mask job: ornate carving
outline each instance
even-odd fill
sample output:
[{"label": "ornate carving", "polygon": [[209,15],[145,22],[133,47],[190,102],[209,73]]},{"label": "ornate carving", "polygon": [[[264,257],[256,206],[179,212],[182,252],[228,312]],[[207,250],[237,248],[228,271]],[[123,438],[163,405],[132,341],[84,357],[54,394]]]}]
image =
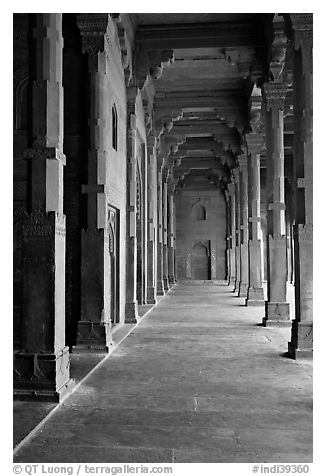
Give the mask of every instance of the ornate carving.
[{"label": "ornate carving", "polygon": [[252,133],[254,134],[246,134],[245,138],[247,146],[248,152],[249,154],[254,155],[260,154],[264,146],[264,139],[262,135],[263,134],[256,133]]},{"label": "ornate carving", "polygon": [[292,22],[292,26],[294,33],[294,47],[297,51],[301,47],[302,49],[308,46],[312,48],[313,34],[313,13],[294,13],[289,15]]},{"label": "ornate carving", "polygon": [[150,76],[154,79],[158,79],[162,76],[163,72],[163,68],[169,65],[174,62],[174,54],[173,50],[165,50],[161,51],[148,51],[149,66],[149,70]]},{"label": "ornate carving", "polygon": [[264,83],[263,88],[264,97],[267,110],[284,110],[284,104],[287,91],[287,85],[283,83],[270,82],[268,83]]},{"label": "ornate carving", "polygon": [[276,13],[273,21],[274,37],[273,42],[271,48],[271,55],[270,70],[272,74],[274,82],[279,80],[284,67],[284,65],[286,54],[286,46],[287,40],[286,36],[284,32],[284,19],[277,14]]},{"label": "ornate carving", "polygon": [[29,159],[55,159],[61,162],[65,165],[66,163],[66,156],[58,149],[54,147],[43,147],[41,148],[30,148],[25,150],[24,153],[24,158]]},{"label": "ornate carving", "polygon": [[261,124],[261,103],[262,105],[261,89],[255,86],[253,88],[249,101],[249,120],[252,132],[258,132],[260,128]]},{"label": "ornate carving", "polygon": [[48,216],[45,210],[40,207],[32,210],[30,216],[24,220],[23,229],[23,235],[25,236],[46,237],[53,236],[54,230],[52,223],[49,221]]},{"label": "ornate carving", "polygon": [[81,14],[77,15],[77,23],[81,33],[82,39],[82,51],[83,53],[87,52],[91,55],[95,55],[99,53],[104,51],[105,47],[105,42],[110,42],[107,34],[108,18],[108,14],[102,13],[104,14],[87,13],[89,14]]},{"label": "ornate carving", "polygon": [[298,238],[299,242],[305,241],[306,242],[311,242],[312,244],[313,238],[313,224],[311,223],[307,223],[306,225],[299,224],[299,225],[294,227],[294,236]]}]

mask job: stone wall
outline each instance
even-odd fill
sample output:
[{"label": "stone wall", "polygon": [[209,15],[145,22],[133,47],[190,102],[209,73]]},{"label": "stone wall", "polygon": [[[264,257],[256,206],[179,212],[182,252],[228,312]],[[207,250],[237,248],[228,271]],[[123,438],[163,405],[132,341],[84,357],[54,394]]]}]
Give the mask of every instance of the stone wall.
[{"label": "stone wall", "polygon": [[[186,186],[177,190],[176,199],[176,267],[177,279],[215,279],[222,280],[226,279],[226,217],[225,200],[222,192],[213,185],[209,186],[206,177],[189,177],[185,182]],[[205,268],[207,262],[207,273],[205,276]]]}]

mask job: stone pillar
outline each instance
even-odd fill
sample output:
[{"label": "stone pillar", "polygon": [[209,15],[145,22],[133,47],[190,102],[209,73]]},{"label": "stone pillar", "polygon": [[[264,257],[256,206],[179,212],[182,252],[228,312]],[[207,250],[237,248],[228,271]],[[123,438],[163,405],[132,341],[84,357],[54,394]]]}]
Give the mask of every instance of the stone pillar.
[{"label": "stone pillar", "polygon": [[235,200],[235,266],[236,276],[234,290],[238,295],[240,290],[241,276],[241,263],[240,246],[241,242],[240,229],[241,224],[240,223],[240,201],[239,178],[239,168],[233,170],[234,178],[234,186],[235,194],[234,192]]},{"label": "stone pillar", "polygon": [[231,243],[231,239],[230,234],[231,236],[230,227],[230,194],[227,188],[224,193],[225,193],[226,218],[226,278],[228,282],[228,284],[230,283],[231,271],[231,248],[230,250]]},{"label": "stone pillar", "polygon": [[313,109],[312,74],[312,39],[313,35],[312,14],[291,14],[293,33],[293,42],[294,50],[293,54],[294,70],[293,78],[294,100],[294,195],[295,222],[294,231],[295,279],[295,319],[292,324],[292,334],[289,346],[289,355],[294,358],[299,357],[311,357],[313,346],[313,244],[313,156],[312,133]]},{"label": "stone pillar", "polygon": [[164,289],[166,293],[170,288],[168,276],[168,226],[168,178],[169,170],[165,167],[163,167],[162,174],[162,199],[163,221],[163,279]]},{"label": "stone pillar", "polygon": [[248,170],[247,172],[248,160],[247,155],[243,155],[239,157],[239,170],[240,168],[239,180],[240,224],[240,283],[238,296],[247,298],[249,278],[248,273]]},{"label": "stone pillar", "polygon": [[235,239],[236,233],[235,229],[236,225],[235,202],[235,186],[233,182],[228,185],[229,203],[229,215],[228,213],[229,219],[229,255],[230,269],[228,281],[228,285],[235,287],[236,277],[236,251]]},{"label": "stone pillar", "polygon": [[163,278],[163,220],[162,197],[163,197],[162,190],[162,166],[163,160],[159,157],[157,161],[157,295],[165,295],[164,285]]},{"label": "stone pillar", "polygon": [[286,326],[290,324],[289,317],[289,305],[286,301],[287,266],[286,255],[285,212],[284,170],[283,114],[284,104],[287,88],[283,83],[276,82],[272,83],[265,83],[263,88],[266,112],[266,135],[267,157],[267,177],[266,192],[267,214],[267,284],[268,300],[265,306],[265,316],[262,323],[266,326]]},{"label": "stone pillar", "polygon": [[127,89],[127,203],[126,226],[126,292],[125,323],[136,323],[138,316],[137,287],[137,226],[136,222],[137,214],[137,147],[136,143],[137,139],[136,116],[136,104],[137,88],[133,87]]},{"label": "stone pillar", "polygon": [[175,217],[175,185],[172,181],[171,176],[168,182],[167,192],[168,194],[168,231],[167,235],[168,247],[168,278],[169,284],[172,288],[176,281],[175,276],[175,249],[174,245],[175,237],[174,231],[175,227],[174,225]]},{"label": "stone pillar", "polygon": [[246,138],[248,149],[248,191],[249,233],[248,251],[249,253],[249,286],[246,306],[257,306],[265,304],[262,282],[262,259],[261,236],[260,195],[260,153],[262,142],[261,134],[248,134]]},{"label": "stone pillar", "polygon": [[16,398],[27,399],[38,399],[60,401],[72,382],[69,376],[70,363],[69,358],[69,349],[65,345],[65,216],[63,212],[63,168],[65,164],[65,157],[63,153],[63,99],[62,76],[62,14],[36,14],[36,23],[33,34],[33,49],[31,53],[35,55],[35,75],[33,79],[33,146],[25,151],[25,157],[28,161],[29,178],[28,182],[30,210],[23,223],[23,313],[21,349],[14,357],[14,394]]},{"label": "stone pillar", "polygon": [[107,155],[106,138],[108,133],[105,119],[106,89],[106,33],[108,22],[108,14],[82,14],[77,17],[78,24],[82,37],[82,43],[83,53],[87,53],[89,80],[89,103],[88,120],[89,132],[87,170],[87,183],[82,186],[82,192],[86,198],[86,221],[81,238],[81,319],[78,324],[77,343],[77,348],[84,349],[108,350],[111,340],[111,321],[109,300],[110,284],[107,279],[109,262],[108,236],[107,227],[108,216],[107,197]]},{"label": "stone pillar", "polygon": [[148,218],[147,223],[147,304],[156,304],[156,278],[155,274],[156,270],[155,261],[156,253],[156,242],[155,238],[156,228],[157,190],[156,192],[156,137],[150,134],[147,138],[147,151],[148,163],[147,188],[148,192],[147,209]]},{"label": "stone pillar", "polygon": [[285,197],[286,199],[286,212],[285,216],[286,220],[286,226],[287,248],[287,282],[292,284],[294,281],[294,267],[293,244],[293,202],[292,181],[290,182],[288,178],[286,181]]}]

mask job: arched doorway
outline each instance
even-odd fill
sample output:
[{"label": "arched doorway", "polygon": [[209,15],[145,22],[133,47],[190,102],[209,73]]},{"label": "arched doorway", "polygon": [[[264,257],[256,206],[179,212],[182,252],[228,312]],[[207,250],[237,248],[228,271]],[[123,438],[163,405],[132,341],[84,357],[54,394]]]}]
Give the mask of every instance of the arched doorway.
[{"label": "arched doorway", "polygon": [[209,242],[197,242],[194,246],[192,256],[192,279],[199,280],[206,280],[211,279],[210,252],[209,251]]}]

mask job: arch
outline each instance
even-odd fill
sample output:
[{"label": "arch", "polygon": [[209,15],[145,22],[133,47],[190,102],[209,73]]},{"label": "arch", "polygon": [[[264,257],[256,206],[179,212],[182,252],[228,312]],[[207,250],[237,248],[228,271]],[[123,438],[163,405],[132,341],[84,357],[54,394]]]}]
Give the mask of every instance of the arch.
[{"label": "arch", "polygon": [[192,214],[193,220],[198,221],[208,220],[207,219],[207,209],[205,205],[204,205],[199,201],[198,201],[192,205]]},{"label": "arch", "polygon": [[192,279],[203,280],[207,280],[211,279],[211,267],[210,260],[209,243],[200,241],[199,242],[195,242],[193,247],[192,254]]},{"label": "arch", "polygon": [[118,118],[117,111],[115,103],[112,107],[112,113],[111,111],[112,118],[111,116],[112,124],[112,135],[111,139],[112,141],[112,145],[113,149],[118,150]]},{"label": "arch", "polygon": [[200,204],[195,207],[195,217],[197,221],[206,220],[207,215],[206,212],[206,207]]},{"label": "arch", "polygon": [[18,84],[16,88],[15,95],[15,126],[16,130],[27,130],[28,112],[28,85],[29,81],[28,77],[23,78]]},{"label": "arch", "polygon": [[208,256],[208,251],[206,246],[201,242],[195,244],[193,251],[194,256]]}]

